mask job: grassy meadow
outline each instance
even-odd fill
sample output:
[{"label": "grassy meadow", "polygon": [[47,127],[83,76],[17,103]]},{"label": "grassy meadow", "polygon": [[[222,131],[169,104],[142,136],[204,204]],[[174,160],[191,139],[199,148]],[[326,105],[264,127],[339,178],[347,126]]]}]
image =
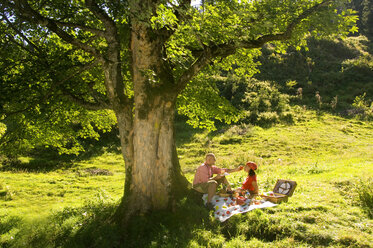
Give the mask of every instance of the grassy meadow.
[{"label": "grassy meadow", "polygon": [[[260,188],[265,191],[271,190],[278,179],[289,179],[297,181],[298,185],[288,203],[283,203],[273,208],[252,211],[245,214],[232,216],[228,221],[221,223],[213,218],[212,212],[208,212],[204,207],[187,197],[181,200],[174,212],[157,212],[131,220],[125,237],[121,240],[121,231],[109,220],[122,195],[124,183],[124,165],[120,153],[104,147],[101,152],[84,159],[65,161],[25,157],[15,166],[2,166],[0,173],[0,247],[324,247],[373,247],[373,123],[353,119],[347,119],[316,111],[295,107],[294,125],[277,124],[269,128],[247,125],[222,127],[214,132],[193,129],[182,122],[177,122],[177,146],[182,169],[188,179],[192,182],[195,169],[203,160],[206,152],[214,152],[217,157],[217,166],[232,168],[251,160],[260,164],[257,174]],[[246,176],[243,171],[227,176],[231,183],[237,188]]]}]

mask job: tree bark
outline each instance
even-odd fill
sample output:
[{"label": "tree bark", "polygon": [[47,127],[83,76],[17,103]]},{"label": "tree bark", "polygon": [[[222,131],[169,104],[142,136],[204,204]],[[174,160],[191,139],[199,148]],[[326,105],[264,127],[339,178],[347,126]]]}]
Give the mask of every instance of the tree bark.
[{"label": "tree bark", "polygon": [[148,113],[147,117],[144,120],[135,114],[134,127],[134,146],[135,150],[134,157],[134,165],[132,173],[132,181],[130,187],[131,194],[130,195],[131,208],[135,208],[141,213],[146,212],[152,209],[164,209],[168,207],[171,199],[171,194],[172,184],[171,179],[173,166],[172,161],[174,138],[173,122],[174,118],[174,110],[172,102],[166,102],[157,97],[154,102],[154,106]]},{"label": "tree bark", "polygon": [[174,104],[168,101],[164,101],[159,97],[155,97],[153,108],[149,110],[147,118],[142,119],[135,116],[133,122],[133,133],[128,133],[128,129],[123,123],[122,117],[119,114],[118,125],[120,132],[122,148],[122,152],[125,159],[126,167],[125,189],[122,201],[117,210],[116,216],[120,216],[122,224],[126,224],[129,218],[135,215],[144,214],[153,210],[166,209],[172,209],[175,203],[181,196],[185,195],[189,182],[182,174],[176,150],[174,131],[174,119],[175,113]]},{"label": "tree bark", "polygon": [[[120,125],[122,118],[125,124],[128,118],[117,113],[122,143],[122,149],[126,164],[125,192],[117,213],[124,214],[123,222],[127,221],[129,217],[139,214],[143,214],[153,210],[172,208],[175,202],[187,189],[188,181],[182,174],[176,151],[174,128],[175,106],[177,94],[166,87],[171,83],[166,80],[172,77],[166,68],[162,67],[159,62],[162,58],[162,42],[159,37],[151,36],[146,27],[134,24],[132,30],[131,44],[132,60],[132,79],[134,83],[134,111],[132,127],[133,132],[127,130],[128,124]],[[127,139],[128,135],[132,138]]]}]

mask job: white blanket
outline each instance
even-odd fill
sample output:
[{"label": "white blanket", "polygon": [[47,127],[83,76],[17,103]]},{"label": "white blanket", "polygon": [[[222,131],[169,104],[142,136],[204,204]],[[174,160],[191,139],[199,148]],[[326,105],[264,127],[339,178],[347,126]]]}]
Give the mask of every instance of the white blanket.
[{"label": "white blanket", "polygon": [[[250,204],[251,200],[247,198],[244,205],[240,205],[236,204],[235,199],[236,198],[226,197],[222,197],[215,195],[212,199],[211,203],[213,204],[215,209],[214,212],[214,216],[222,222],[223,222],[228,219],[232,216],[237,214],[244,213],[250,211],[254,209],[261,208],[272,207],[278,205],[267,201],[262,200],[261,199],[260,204]],[[203,198],[204,203],[206,204],[207,200],[207,194],[204,194],[202,198]]]}]

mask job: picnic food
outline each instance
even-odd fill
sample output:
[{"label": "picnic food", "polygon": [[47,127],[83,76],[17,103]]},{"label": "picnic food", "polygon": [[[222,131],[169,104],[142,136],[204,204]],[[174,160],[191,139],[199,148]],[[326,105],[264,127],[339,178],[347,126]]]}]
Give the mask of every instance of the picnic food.
[{"label": "picnic food", "polygon": [[245,203],[246,198],[238,196],[236,199],[236,203],[239,205],[244,205]]}]

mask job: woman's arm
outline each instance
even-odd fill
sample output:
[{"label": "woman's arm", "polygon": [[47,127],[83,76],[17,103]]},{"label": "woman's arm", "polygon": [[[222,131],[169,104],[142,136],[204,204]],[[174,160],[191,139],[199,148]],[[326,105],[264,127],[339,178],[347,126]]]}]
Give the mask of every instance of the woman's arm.
[{"label": "woman's arm", "polygon": [[258,194],[259,189],[258,191],[258,185],[256,181],[254,181],[253,180],[252,185],[254,188],[254,194]]}]

